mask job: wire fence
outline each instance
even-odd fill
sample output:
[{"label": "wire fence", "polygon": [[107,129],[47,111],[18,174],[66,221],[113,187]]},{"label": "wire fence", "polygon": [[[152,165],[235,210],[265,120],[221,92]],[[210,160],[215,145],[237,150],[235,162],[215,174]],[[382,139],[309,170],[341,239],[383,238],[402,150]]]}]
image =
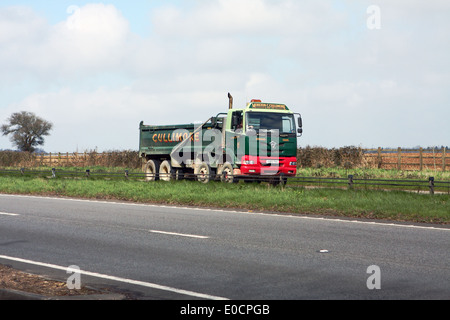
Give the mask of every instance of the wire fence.
[{"label": "wire fence", "polygon": [[434,177],[430,177],[426,180],[414,179],[395,179],[359,178],[354,175],[349,175],[345,178],[337,177],[309,177],[305,176],[287,177],[282,175],[272,176],[237,176],[229,175],[225,176],[212,174],[210,175],[186,173],[182,175],[178,175],[174,173],[168,174],[153,174],[128,170],[111,172],[95,171],[88,169],[84,171],[70,171],[51,169],[53,170],[34,170],[22,168],[23,169],[0,170],[0,176],[38,176],[50,179],[59,178],[86,179],[101,179],[105,180],[120,179],[148,182],[159,180],[173,181],[182,180],[198,181],[202,183],[207,183],[217,181],[232,183],[238,183],[242,181],[245,183],[265,183],[275,186],[279,185],[283,187],[292,188],[314,187],[321,188],[362,189],[395,190],[412,191],[420,193],[426,192],[430,194],[439,193],[450,194],[450,181],[436,181]]}]

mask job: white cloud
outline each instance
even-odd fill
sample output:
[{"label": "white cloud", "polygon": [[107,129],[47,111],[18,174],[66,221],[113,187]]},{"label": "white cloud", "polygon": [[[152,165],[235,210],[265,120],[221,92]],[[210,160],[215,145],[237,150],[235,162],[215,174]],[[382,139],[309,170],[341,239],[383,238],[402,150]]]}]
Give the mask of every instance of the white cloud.
[{"label": "white cloud", "polygon": [[153,18],[155,27],[159,34],[166,36],[179,37],[204,37],[253,36],[265,37],[290,35],[295,36],[331,29],[337,23],[341,24],[344,18],[340,13],[332,12],[332,5],[323,2],[283,0],[279,1],[248,0],[244,1],[236,0],[218,0],[201,2],[193,9],[188,10],[171,6],[162,8],[154,12]]},{"label": "white cloud", "polygon": [[[448,1],[377,1],[381,11],[381,30],[371,31],[366,28],[367,8],[372,3],[351,1],[335,2],[280,0],[217,0],[213,1],[192,1],[183,8],[165,3],[151,12],[152,33],[146,39],[132,33],[130,26],[134,21],[126,20],[117,6],[101,4],[90,4],[80,7],[69,7],[60,23],[51,25],[38,13],[27,7],[0,7],[0,97],[0,123],[13,112],[26,108],[55,123],[55,129],[43,148],[53,151],[70,152],[77,148],[138,148],[137,126],[142,119],[147,123],[162,124],[201,121],[227,109],[227,91],[233,94],[236,106],[242,106],[253,98],[285,103],[304,115],[305,132],[301,144],[332,146],[359,144],[371,146],[448,144],[449,129],[444,120],[450,117],[448,89],[450,82]],[[425,120],[436,125],[423,130],[417,130]],[[7,141],[0,137],[1,148]]]},{"label": "white cloud", "polygon": [[49,82],[85,73],[89,76],[94,71],[104,71],[120,65],[124,52],[123,48],[129,35],[129,26],[127,22],[113,5],[89,4],[74,12],[67,20],[52,26],[47,24],[45,20],[36,15],[31,9],[24,7],[14,7],[0,8],[0,44],[3,49],[0,53],[1,67],[11,70],[9,74],[4,72],[0,77],[3,81],[11,74],[18,72],[25,76],[32,76]]},{"label": "white cloud", "polygon": [[[15,7],[8,7],[0,9],[0,43],[5,44],[14,42],[18,39],[25,39],[28,41],[36,41],[36,35],[46,27],[46,21],[42,18],[38,16],[28,7],[17,6]],[[35,32],[30,33],[31,29]]]},{"label": "white cloud", "polygon": [[110,68],[119,64],[123,57],[123,45],[125,44],[130,33],[128,21],[124,19],[120,12],[113,5],[95,4],[89,4],[78,9],[65,21],[53,27],[49,39],[48,45],[51,51],[62,60],[60,65],[73,65],[84,68]]},{"label": "white cloud", "polygon": [[[8,109],[2,111],[4,118],[13,112],[24,110],[33,112],[54,124],[51,134],[46,140],[45,150],[53,152],[65,152],[84,151],[90,149],[107,150],[138,149],[138,132],[139,122],[143,121],[147,124],[162,124],[203,122],[209,117],[225,110],[227,102],[225,93],[210,91],[182,91],[175,93],[170,92],[154,94],[131,87],[125,86],[115,89],[100,87],[90,91],[75,92],[69,88],[64,88],[56,92],[34,94],[29,96],[17,103],[10,105]],[[221,101],[224,103],[214,105],[209,101]]]}]

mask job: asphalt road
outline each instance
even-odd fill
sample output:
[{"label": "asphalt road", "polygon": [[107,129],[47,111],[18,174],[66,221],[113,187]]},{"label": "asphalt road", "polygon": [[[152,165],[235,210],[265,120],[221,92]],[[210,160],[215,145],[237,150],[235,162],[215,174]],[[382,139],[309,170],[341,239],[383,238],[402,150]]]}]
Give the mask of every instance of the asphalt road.
[{"label": "asphalt road", "polygon": [[450,230],[447,226],[411,225],[260,213],[171,207],[111,202],[4,195],[0,195],[0,262],[25,270],[68,279],[67,267],[74,265],[82,269],[81,282],[90,285],[106,285],[133,293],[138,299],[210,299],[255,300],[346,299],[450,299]]}]

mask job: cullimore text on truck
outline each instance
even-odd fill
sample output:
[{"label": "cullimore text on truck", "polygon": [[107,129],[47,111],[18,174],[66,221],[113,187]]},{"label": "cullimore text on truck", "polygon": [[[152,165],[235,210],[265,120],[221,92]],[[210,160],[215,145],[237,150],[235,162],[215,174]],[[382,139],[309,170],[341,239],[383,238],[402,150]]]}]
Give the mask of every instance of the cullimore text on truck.
[{"label": "cullimore text on truck", "polygon": [[233,109],[233,96],[228,93],[229,103],[229,110],[225,113],[221,113],[210,118],[201,125],[185,124],[158,126],[140,124],[140,140],[139,153],[141,158],[145,159],[145,170],[147,180],[163,180],[182,179],[188,176],[193,176],[198,180],[205,183],[213,179],[219,179],[225,182],[235,182],[241,179],[245,181],[268,181],[274,184],[285,181],[287,177],[296,175],[297,169],[297,139],[302,133],[302,120],[300,114],[292,112],[286,105],[277,103],[266,103],[259,100],[253,100],[243,109]]}]

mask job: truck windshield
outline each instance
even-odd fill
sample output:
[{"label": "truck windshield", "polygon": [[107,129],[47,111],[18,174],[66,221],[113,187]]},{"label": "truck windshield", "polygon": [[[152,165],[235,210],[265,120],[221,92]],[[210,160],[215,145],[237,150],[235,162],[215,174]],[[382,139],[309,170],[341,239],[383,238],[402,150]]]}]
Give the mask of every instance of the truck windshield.
[{"label": "truck windshield", "polygon": [[266,132],[272,130],[278,130],[280,134],[295,133],[296,130],[294,116],[291,114],[276,113],[258,112],[248,112],[246,115],[247,119],[246,123],[247,127],[247,130],[255,130],[257,133],[262,132]]}]

